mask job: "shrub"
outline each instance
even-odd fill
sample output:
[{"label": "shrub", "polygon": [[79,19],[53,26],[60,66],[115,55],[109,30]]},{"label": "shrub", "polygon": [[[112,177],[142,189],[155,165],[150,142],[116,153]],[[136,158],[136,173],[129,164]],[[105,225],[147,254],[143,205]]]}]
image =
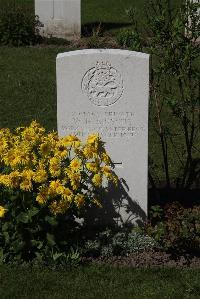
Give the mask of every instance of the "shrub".
[{"label": "shrub", "polygon": [[113,183],[117,183],[117,178],[110,168],[111,161],[106,152],[100,139],[97,134],[88,136],[87,142],[83,143],[75,136],[70,135],[62,138],[58,138],[57,133],[53,132],[47,133],[37,122],[33,121],[30,126],[16,129],[14,133],[7,129],[0,129],[0,246],[3,250],[4,260],[7,261],[14,259],[19,260],[44,259],[46,260],[64,252],[73,245],[71,239],[78,227],[74,217],[81,217],[82,213],[86,209],[93,205],[100,206],[101,196],[108,182]]},{"label": "shrub", "polygon": [[19,7],[12,7],[8,6],[0,9],[0,44],[5,45],[20,46],[27,45],[31,45],[35,44],[39,42],[41,38],[39,35],[39,28],[41,24],[38,17],[30,13]]},{"label": "shrub", "polygon": [[[200,253],[200,206],[195,206],[192,208],[186,208],[182,207],[179,203],[168,204],[162,211],[160,208],[160,218],[156,212],[155,214],[155,208],[153,211],[153,217],[151,221],[153,225],[146,225],[146,231],[149,235],[153,237],[166,249],[178,252],[191,252]],[[157,212],[159,210],[156,208]]]},{"label": "shrub", "polygon": [[[160,184],[165,176],[167,188],[170,188],[175,185],[180,189],[188,189],[195,186],[199,186],[200,178],[199,138],[200,124],[199,120],[200,116],[199,102],[200,52],[198,40],[200,36],[200,16],[199,11],[200,5],[199,1],[181,1],[177,10],[173,0],[147,0],[144,9],[146,12],[146,26],[143,25],[140,18],[141,25],[137,26],[135,9],[131,9],[127,12],[131,19],[133,31],[143,51],[151,54],[151,92],[150,103],[151,107],[150,122],[154,128],[159,141],[162,155],[162,162],[156,158],[150,157],[153,162],[149,170],[152,186]],[[134,40],[129,33],[124,33],[119,40],[121,44],[131,46]],[[177,175],[173,172],[178,169]],[[159,168],[159,174],[155,174]]]}]

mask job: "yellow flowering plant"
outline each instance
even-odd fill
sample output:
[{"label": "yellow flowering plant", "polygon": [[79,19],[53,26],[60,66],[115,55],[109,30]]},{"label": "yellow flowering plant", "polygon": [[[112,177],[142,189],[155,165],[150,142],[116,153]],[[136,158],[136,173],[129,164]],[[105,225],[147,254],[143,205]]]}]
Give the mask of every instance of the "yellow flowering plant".
[{"label": "yellow flowering plant", "polygon": [[[34,120],[28,127],[21,127],[12,132],[8,129],[0,129],[0,224],[2,228],[0,232],[0,241],[4,240],[0,246],[6,247],[9,243],[18,242],[17,247],[14,247],[12,255],[20,252],[20,258],[25,258],[28,251],[30,256],[34,256],[33,252],[48,245],[53,246],[58,246],[58,232],[54,227],[60,227],[60,219],[73,218],[81,215],[82,209],[86,209],[90,206],[94,205],[101,206],[101,200],[100,195],[109,183],[117,184],[117,177],[113,172],[111,167],[112,163],[108,155],[98,134],[93,134],[88,136],[87,140],[83,142],[76,136],[71,135],[60,138],[56,132],[47,133],[43,127]],[[59,240],[63,243],[62,236]],[[44,244],[44,238],[48,241]]]}]

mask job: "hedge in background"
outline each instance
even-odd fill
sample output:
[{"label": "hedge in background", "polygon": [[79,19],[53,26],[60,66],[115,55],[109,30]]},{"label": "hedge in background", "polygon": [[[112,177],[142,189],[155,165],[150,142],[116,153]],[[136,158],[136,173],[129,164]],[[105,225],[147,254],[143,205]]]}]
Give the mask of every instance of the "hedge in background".
[{"label": "hedge in background", "polygon": [[38,17],[22,8],[8,5],[9,6],[4,6],[0,8],[0,45],[22,46],[27,45],[32,45],[38,43],[41,39],[39,33],[39,29],[42,25],[40,22]]}]

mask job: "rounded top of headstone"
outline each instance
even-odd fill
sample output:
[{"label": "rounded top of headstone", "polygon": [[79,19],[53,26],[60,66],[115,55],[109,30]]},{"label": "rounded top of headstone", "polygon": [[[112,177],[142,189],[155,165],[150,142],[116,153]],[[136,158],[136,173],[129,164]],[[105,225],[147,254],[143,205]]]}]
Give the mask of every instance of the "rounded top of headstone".
[{"label": "rounded top of headstone", "polygon": [[115,49],[85,49],[81,50],[78,50],[61,53],[60,52],[57,56],[57,59],[63,58],[71,56],[86,55],[97,54],[120,55],[129,56],[133,57],[133,56],[138,58],[149,59],[149,57],[150,55],[145,53],[132,51],[127,50]]}]

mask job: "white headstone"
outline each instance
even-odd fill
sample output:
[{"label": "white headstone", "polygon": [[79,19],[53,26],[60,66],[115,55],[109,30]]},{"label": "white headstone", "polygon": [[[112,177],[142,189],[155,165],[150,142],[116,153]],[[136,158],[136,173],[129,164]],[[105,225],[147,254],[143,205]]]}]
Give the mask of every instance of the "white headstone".
[{"label": "white headstone", "polygon": [[72,39],[77,36],[80,36],[81,32],[81,5],[80,0],[35,0],[35,14],[39,16],[39,20],[44,25],[41,27],[40,34],[46,37],[54,37],[61,38]]},{"label": "white headstone", "polygon": [[115,171],[119,178],[121,183],[119,188],[111,193],[107,200],[108,202],[112,200],[115,208],[113,216],[118,223],[127,221],[134,222],[138,219],[145,219],[147,214],[148,156],[148,109],[149,87],[149,55],[132,51],[111,49],[103,50],[93,50],[89,49],[64,53],[57,56],[57,112],[58,130],[60,137],[69,134],[74,134],[78,136],[82,139],[90,133],[99,133],[105,143],[106,148],[112,160],[115,164]]},{"label": "white headstone", "polygon": [[[197,5],[198,3],[197,10],[196,16],[200,17],[200,0],[190,0],[191,3]],[[196,41],[198,43],[200,43],[200,36],[199,36]],[[191,26],[191,20],[189,17],[189,26]],[[199,21],[198,24],[196,24],[198,28],[200,26]]]}]

